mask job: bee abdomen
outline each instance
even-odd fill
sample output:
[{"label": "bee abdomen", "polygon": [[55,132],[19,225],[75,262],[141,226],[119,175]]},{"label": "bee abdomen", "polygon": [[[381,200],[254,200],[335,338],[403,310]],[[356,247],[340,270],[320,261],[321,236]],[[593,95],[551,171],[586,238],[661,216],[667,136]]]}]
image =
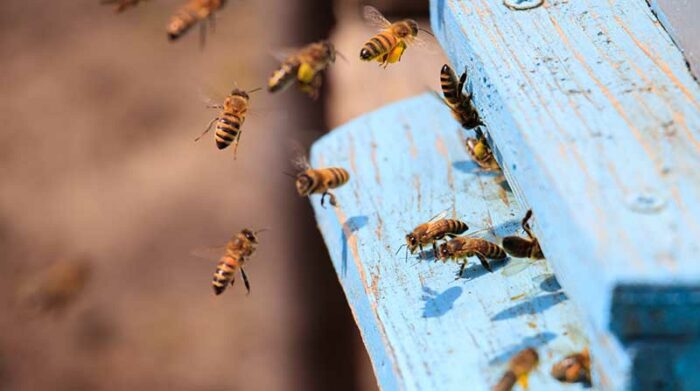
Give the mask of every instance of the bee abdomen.
[{"label": "bee abdomen", "polygon": [[215,137],[216,144],[219,149],[223,149],[229,146],[239,135],[241,123],[240,118],[230,113],[224,113],[218,123],[216,128]]},{"label": "bee abdomen", "polygon": [[194,25],[197,21],[197,16],[189,7],[178,10],[175,15],[173,15],[167,29],[168,36],[170,40],[175,40],[181,36]]},{"label": "bee abdomen", "polygon": [[268,82],[268,92],[275,92],[283,89],[290,85],[294,79],[297,72],[296,70],[299,65],[288,61],[285,61],[271,76]]},{"label": "bee abdomen", "polygon": [[222,261],[218,265],[215,273],[214,274],[212,283],[214,290],[217,295],[221,294],[226,288],[228,284],[232,281],[233,275],[235,271],[235,267],[231,265],[226,262]]},{"label": "bee abdomen", "polygon": [[373,37],[365,43],[361,51],[360,56],[362,60],[369,61],[388,52],[398,43],[397,39],[392,35],[386,32],[381,32]]},{"label": "bee abdomen", "polygon": [[453,219],[446,219],[448,228],[447,231],[448,233],[457,234],[461,234],[468,230],[468,225],[465,223],[459,220]]},{"label": "bee abdomen", "polygon": [[452,107],[456,109],[459,104],[459,99],[458,82],[452,70],[446,64],[442,70],[440,76],[441,87],[445,98],[448,104]]},{"label": "bee abdomen", "polygon": [[331,176],[329,183],[329,188],[336,188],[346,183],[349,179],[349,173],[345,169],[333,167],[334,168],[328,168]]}]

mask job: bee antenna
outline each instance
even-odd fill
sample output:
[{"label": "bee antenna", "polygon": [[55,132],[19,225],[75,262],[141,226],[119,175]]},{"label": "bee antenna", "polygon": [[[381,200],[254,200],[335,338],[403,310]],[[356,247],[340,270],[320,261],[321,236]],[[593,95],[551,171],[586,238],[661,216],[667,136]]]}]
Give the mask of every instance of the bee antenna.
[{"label": "bee antenna", "polygon": [[296,178],[296,175],[293,174],[286,171],[283,171],[283,174],[292,178]]},{"label": "bee antenna", "polygon": [[252,94],[253,93],[261,90],[263,88],[261,87],[257,87],[259,88],[255,88],[246,92],[249,94]]},{"label": "bee antenna", "polygon": [[404,247],[407,245],[403,244],[397,249],[397,250],[395,254],[396,255],[398,255],[399,251]]},{"label": "bee antenna", "polygon": [[270,228],[266,227],[255,231],[253,232],[256,234],[270,230]]},{"label": "bee antenna", "polygon": [[342,59],[347,63],[349,62],[346,56],[343,55],[340,51],[336,50],[335,53]]},{"label": "bee antenna", "polygon": [[435,37],[435,35],[430,31],[421,27],[419,27],[419,31],[420,30],[428,34],[433,37]]}]

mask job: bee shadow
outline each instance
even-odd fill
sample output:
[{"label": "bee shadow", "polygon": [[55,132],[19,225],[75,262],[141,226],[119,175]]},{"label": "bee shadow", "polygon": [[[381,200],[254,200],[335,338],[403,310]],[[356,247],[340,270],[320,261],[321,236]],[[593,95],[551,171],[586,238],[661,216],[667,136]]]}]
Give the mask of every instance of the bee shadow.
[{"label": "bee shadow", "polygon": [[455,302],[461,296],[463,291],[461,287],[452,287],[447,289],[441,293],[436,292],[428,287],[423,287],[423,291],[424,293],[420,300],[424,301],[422,318],[436,318],[444,315],[451,310],[452,310]]},{"label": "bee shadow", "polygon": [[341,248],[342,248],[341,253],[342,260],[341,265],[341,273],[344,277],[347,272],[348,243],[348,237],[353,234],[360,229],[367,225],[368,221],[368,217],[365,215],[360,215],[358,216],[353,216],[347,219],[342,225],[340,232]]},{"label": "bee shadow", "polygon": [[557,292],[561,290],[561,286],[558,282],[555,275],[553,274],[552,274],[548,276],[539,284],[541,290],[547,292]]},{"label": "bee shadow", "polygon": [[520,343],[511,346],[501,353],[489,361],[489,365],[495,365],[503,363],[519,352],[527,348],[533,348],[537,349],[547,344],[556,338],[557,334],[548,331],[544,332],[541,332],[532,336],[525,337]]},{"label": "bee shadow", "polygon": [[486,170],[479,167],[476,163],[471,160],[460,160],[452,163],[452,167],[457,170],[464,173],[482,176],[494,177],[495,178],[503,174],[498,170]]},{"label": "bee shadow", "polygon": [[517,304],[498,313],[491,318],[492,321],[497,321],[511,319],[523,315],[541,313],[550,308],[568,299],[565,293],[560,291],[537,296]]}]

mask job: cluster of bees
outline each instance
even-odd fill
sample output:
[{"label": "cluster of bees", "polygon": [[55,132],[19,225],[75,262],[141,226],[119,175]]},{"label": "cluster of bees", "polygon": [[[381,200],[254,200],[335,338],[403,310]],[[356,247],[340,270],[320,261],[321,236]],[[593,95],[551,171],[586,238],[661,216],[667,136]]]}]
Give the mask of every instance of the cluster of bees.
[{"label": "cluster of bees", "polygon": [[[439,215],[413,229],[405,238],[407,251],[413,254],[424,246],[431,246],[436,260],[453,261],[461,265],[457,277],[462,275],[470,257],[476,257],[485,269],[492,273],[491,260],[504,260],[508,255],[521,258],[544,259],[541,248],[529,225],[533,213],[529,209],[520,223],[527,237],[511,236],[503,238],[501,245],[469,235],[459,236],[469,229],[465,222]],[[286,56],[268,80],[267,89],[272,94],[294,86],[314,100],[318,98],[323,81],[324,71],[341,55],[330,41],[324,40],[303,47]],[[466,71],[459,77],[449,65],[444,65],[440,72],[442,95],[437,97],[449,107],[453,116],[465,129],[474,131],[474,137],[467,137],[466,148],[473,161],[484,170],[501,170],[481,128],[484,124],[472,100],[472,92],[464,90],[468,80]],[[432,37],[430,32],[420,27],[416,21],[407,19],[391,23],[375,7],[365,6],[364,15],[367,22],[381,30],[362,46],[359,57],[363,61],[376,61],[383,67],[399,62],[408,46],[424,44],[422,31]],[[220,110],[196,141],[215,128],[214,140],[218,149],[225,149],[232,145],[235,160],[250,101],[250,94],[262,88],[247,91],[235,88],[222,104],[208,106]],[[236,272],[240,272],[246,288],[250,293],[250,282],[243,268],[258,246],[258,235],[262,230],[255,231],[245,228],[227,243],[224,255],[219,260],[212,282],[215,294],[219,295],[230,285],[234,284]],[[337,199],[330,191],[347,183],[350,178],[348,171],[339,167],[312,168],[303,156],[295,162],[299,171],[295,176],[297,193],[301,196],[320,194],[323,207],[327,195],[331,206],[337,206]],[[172,16],[166,30],[169,40],[177,40],[198,23],[203,44],[207,25],[213,26],[215,14],[225,5],[225,0],[188,0]],[[588,350],[568,356],[552,367],[552,376],[563,382],[590,382],[590,358]],[[526,382],[528,373],[538,364],[538,353],[529,347],[511,358],[507,371],[493,390],[510,390],[516,382]],[[102,0],[102,3],[113,4],[118,13],[147,0]]]}]

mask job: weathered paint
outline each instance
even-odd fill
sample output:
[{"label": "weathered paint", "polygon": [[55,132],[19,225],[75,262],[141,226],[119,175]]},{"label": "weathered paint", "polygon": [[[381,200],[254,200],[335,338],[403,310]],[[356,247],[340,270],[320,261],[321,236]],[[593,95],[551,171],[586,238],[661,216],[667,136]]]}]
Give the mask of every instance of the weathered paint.
[{"label": "weathered paint", "polygon": [[[379,384],[385,390],[488,390],[499,378],[509,357],[524,347],[533,346],[540,352],[541,364],[530,380],[530,390],[582,390],[580,385],[564,386],[549,376],[551,365],[558,359],[587,345],[577,313],[553,276],[547,261],[538,261],[513,276],[503,276],[504,264],[494,264],[495,273],[488,273],[473,258],[462,279],[454,280],[459,265],[409,257],[407,261],[403,252],[396,253],[407,232],[444,210],[468,223],[471,231],[492,226],[497,237],[519,232],[519,222],[523,212],[498,174],[481,171],[469,159],[464,146],[465,133],[452,118],[447,108],[431,95],[425,94],[387,107],[357,119],[335,130],[314,144],[311,155],[312,166],[339,166],[350,170],[351,180],[336,191],[338,208],[321,208],[318,195],[311,197],[319,226],[371,358]],[[537,216],[533,225],[541,225]]]},{"label": "weathered paint", "polygon": [[[648,336],[656,338],[697,338],[700,334],[700,201],[700,89],[689,72],[682,55],[643,0],[551,0],[541,7],[526,11],[511,11],[498,0],[432,0],[433,29],[457,69],[468,68],[476,105],[488,127],[499,158],[520,201],[532,207],[540,223],[535,229],[563,287],[597,330],[611,330],[623,340]],[[635,323],[653,314],[654,322]]]}]

